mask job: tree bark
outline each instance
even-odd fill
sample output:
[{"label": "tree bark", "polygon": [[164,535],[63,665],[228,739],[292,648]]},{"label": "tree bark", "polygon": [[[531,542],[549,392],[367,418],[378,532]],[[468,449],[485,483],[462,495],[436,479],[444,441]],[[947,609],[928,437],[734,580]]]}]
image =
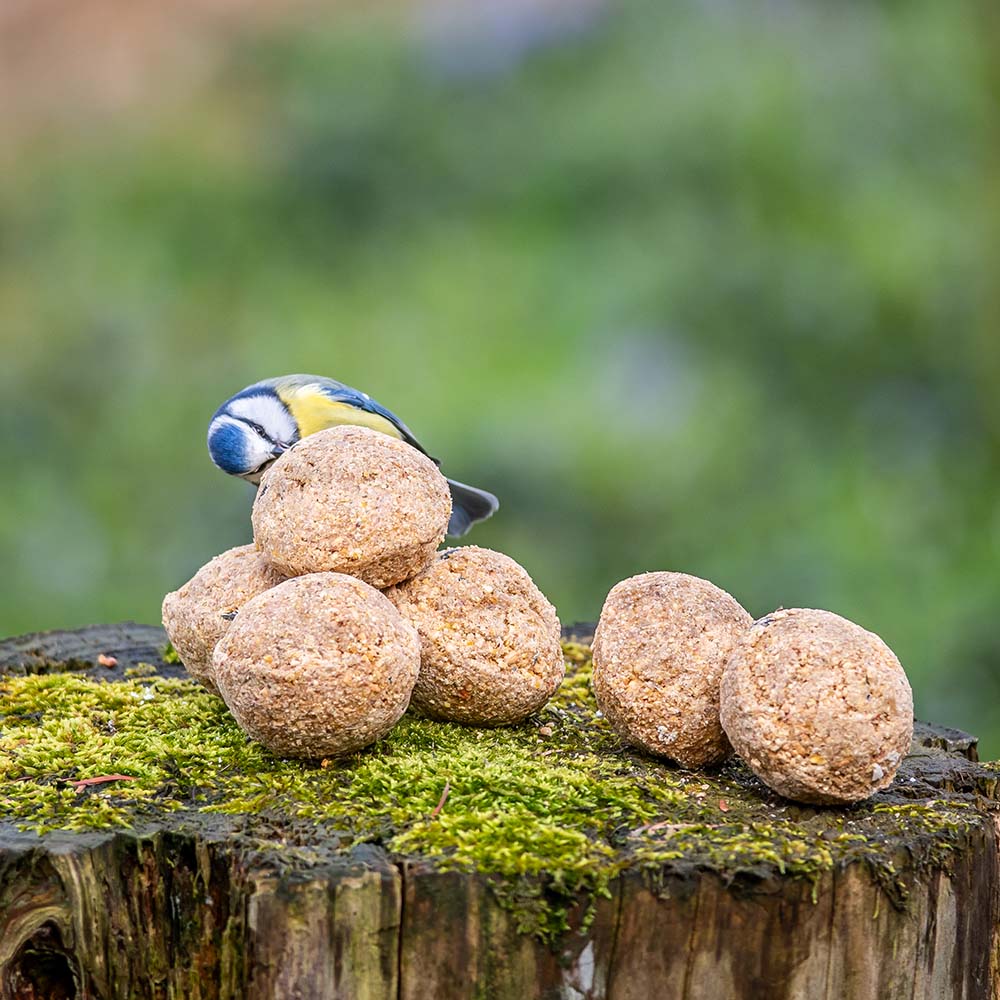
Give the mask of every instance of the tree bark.
[{"label": "tree bark", "polygon": [[[641,998],[811,1000],[995,997],[1000,905],[996,771],[976,762],[975,739],[953,730],[921,725],[903,774],[920,788],[913,802],[951,796],[976,809],[979,817],[957,851],[916,864],[917,849],[897,851],[897,891],[887,892],[863,857],[840,865],[811,882],[763,869],[737,875],[680,865],[653,872],[629,868],[612,883],[610,898],[581,899],[569,912],[570,929],[552,945],[518,931],[516,914],[502,904],[495,875],[440,870],[427,858],[391,856],[370,843],[303,867],[236,846],[239,817],[212,817],[197,825],[174,824],[169,814],[148,829],[99,833],[26,833],[0,820],[0,989],[5,1000],[160,1000],[165,997],[198,1000],[448,998]],[[0,641],[0,673],[81,670],[106,679],[122,678],[128,667],[151,662],[170,675],[183,672],[159,660],[165,639],[160,629],[126,624]],[[93,667],[98,652],[116,657],[115,667]]]}]

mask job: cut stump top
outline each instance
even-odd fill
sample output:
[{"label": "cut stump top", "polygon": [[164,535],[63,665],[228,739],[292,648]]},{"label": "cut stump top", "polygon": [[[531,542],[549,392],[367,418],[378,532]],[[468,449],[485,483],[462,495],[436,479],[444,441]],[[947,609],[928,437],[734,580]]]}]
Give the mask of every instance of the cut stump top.
[{"label": "cut stump top", "polygon": [[[589,685],[589,628],[580,625],[566,631],[567,679],[552,703],[521,726],[486,731],[408,716],[387,740],[339,761],[280,761],[248,741],[236,727],[221,701],[187,679],[182,664],[167,661],[167,638],[160,627],[126,623],[36,634],[0,641],[0,767],[6,779],[4,837],[10,838],[110,830],[199,829],[245,843],[281,871],[329,860],[362,843],[380,845],[392,859],[505,875],[568,875],[575,889],[593,882],[585,861],[612,875],[630,867],[681,875],[710,869],[730,878],[760,879],[775,873],[814,878],[817,872],[860,857],[890,872],[902,850],[918,865],[956,848],[977,824],[983,803],[996,799],[999,770],[977,762],[976,738],[957,730],[917,722],[913,746],[892,787],[851,808],[815,808],[787,802],[769,791],[736,759],[711,772],[686,772],[633,751],[619,740],[599,716]],[[556,833],[581,836],[577,845],[554,842]],[[462,845],[478,836],[478,850]],[[134,780],[94,780],[118,775]]]},{"label": "cut stump top", "polygon": [[[685,772],[632,751],[619,740],[596,711],[591,688],[588,628],[567,630],[567,680],[547,707],[520,726],[487,731],[406,716],[389,737],[372,747],[337,761],[279,761],[245,738],[219,699],[187,679],[181,665],[165,661],[166,637],[161,628],[127,623],[0,640],[0,867],[27,857],[90,857],[155,854],[161,864],[172,851],[208,885],[218,864],[238,872],[261,921],[271,914],[277,934],[291,901],[309,886],[377,885],[372,905],[410,907],[436,933],[452,933],[490,898],[515,941],[526,940],[536,974],[566,985],[566,954],[578,964],[587,942],[602,955],[625,933],[639,943],[651,932],[642,925],[670,898],[674,908],[718,885],[726,900],[774,898],[809,922],[836,878],[863,871],[866,903],[904,913],[930,875],[943,878],[993,851],[983,897],[994,907],[997,888],[994,827],[998,769],[977,761],[975,738],[943,727],[918,723],[911,751],[890,788],[850,808],[817,808],[793,804],[772,794],[736,759],[713,772]],[[10,930],[12,898],[0,891],[0,930],[7,920],[8,945],[0,945],[0,971],[39,929]],[[419,964],[454,960],[418,943],[412,959],[426,983],[445,973]],[[380,954],[369,961],[379,982],[405,991]],[[536,967],[549,948],[570,950],[544,975]],[[209,894],[191,902],[205,935]],[[605,955],[605,967],[590,972],[608,988],[614,963]],[[376,919],[395,927],[396,948],[407,934],[388,915]],[[988,967],[990,931],[976,937]],[[565,995],[611,996],[592,985]],[[213,955],[225,928],[212,924]],[[476,983],[498,981],[477,965]]]}]

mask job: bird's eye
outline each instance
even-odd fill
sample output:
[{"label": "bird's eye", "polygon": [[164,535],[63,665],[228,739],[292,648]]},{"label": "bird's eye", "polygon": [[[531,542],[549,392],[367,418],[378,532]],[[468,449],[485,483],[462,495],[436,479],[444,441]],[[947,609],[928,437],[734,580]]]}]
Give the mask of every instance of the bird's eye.
[{"label": "bird's eye", "polygon": [[262,437],[266,439],[267,435],[263,427],[259,424],[253,421],[247,420],[246,423],[257,433]]}]

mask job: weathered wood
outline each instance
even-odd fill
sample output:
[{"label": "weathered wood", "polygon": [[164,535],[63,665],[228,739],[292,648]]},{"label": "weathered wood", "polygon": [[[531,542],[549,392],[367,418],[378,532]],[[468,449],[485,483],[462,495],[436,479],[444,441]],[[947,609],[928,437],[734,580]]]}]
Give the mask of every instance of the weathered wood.
[{"label": "weathered wood", "polygon": [[[78,671],[105,680],[122,680],[125,676],[125,671],[142,663],[155,663],[159,675],[167,677],[185,677],[186,673],[181,663],[166,663],[162,658],[166,643],[166,635],[161,627],[125,622],[111,625],[94,625],[75,630],[41,632],[0,640],[0,674],[11,675],[60,671]],[[117,660],[117,664],[105,667],[96,662],[100,653]]]},{"label": "weathered wood", "polygon": [[403,864],[404,916],[400,946],[400,1000],[423,1000],[428,997],[474,998],[485,995],[494,1000],[518,1000],[525,997],[607,997],[607,984],[615,947],[620,903],[619,888],[616,884],[610,898],[596,899],[592,914],[582,901],[566,915],[570,930],[561,937],[554,949],[518,931],[514,915],[499,905],[489,876],[439,871],[423,861]]},{"label": "weathered wood", "polygon": [[[509,886],[489,872],[447,871],[425,858],[390,854],[376,842],[341,849],[326,829],[281,828],[288,850],[276,849],[260,818],[165,813],[134,829],[94,833],[27,832],[0,818],[0,995],[6,1000],[110,1000],[316,998],[607,998],[803,998],[986,998],[996,994],[997,930],[1000,920],[1000,868],[996,819],[998,771],[976,762],[975,739],[954,731],[923,725],[888,803],[914,804],[953,801],[973,817],[958,839],[939,852],[915,829],[887,839],[895,869],[891,881],[861,853],[810,879],[785,877],[769,859],[730,871],[702,858],[642,863],[641,855],[623,855],[622,870],[605,896],[579,897],[566,914],[569,929],[550,942],[519,931],[517,910],[508,905]],[[0,674],[72,670],[114,681],[141,664],[154,664],[161,675],[178,676],[182,668],[162,663],[162,631],[130,624],[0,641]],[[802,810],[810,823],[823,825],[823,810]],[[95,665],[99,652],[119,660],[114,668]],[[741,778],[749,797],[760,791],[751,778]]]}]

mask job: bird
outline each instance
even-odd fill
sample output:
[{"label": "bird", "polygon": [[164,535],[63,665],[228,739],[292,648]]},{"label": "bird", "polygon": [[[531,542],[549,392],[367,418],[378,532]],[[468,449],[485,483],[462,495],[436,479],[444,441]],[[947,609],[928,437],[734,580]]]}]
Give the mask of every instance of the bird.
[{"label": "bird", "polygon": [[[210,419],[207,438],[208,450],[213,463],[222,471],[255,484],[277,458],[303,438],[318,431],[341,425],[361,426],[401,439],[440,465],[439,461],[431,457],[402,420],[367,394],[328,377],[303,374],[293,374],[262,380],[246,387],[221,404]],[[447,479],[453,504],[447,533],[455,538],[465,535],[474,524],[492,516],[500,506],[497,497],[488,491]]]}]

